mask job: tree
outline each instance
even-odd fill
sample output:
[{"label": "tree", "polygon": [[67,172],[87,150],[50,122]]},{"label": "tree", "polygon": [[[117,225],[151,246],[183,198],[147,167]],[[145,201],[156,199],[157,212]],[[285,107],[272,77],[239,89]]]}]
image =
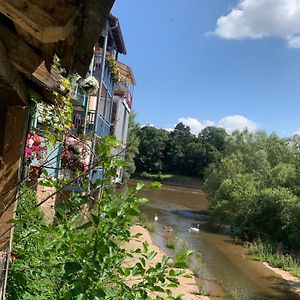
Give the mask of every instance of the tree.
[{"label": "tree", "polygon": [[163,165],[164,151],[167,139],[168,139],[168,135],[167,131],[150,126],[144,126],[140,131],[140,137],[139,152],[135,158],[135,162],[136,166],[138,172],[142,172],[144,171],[152,173],[158,173],[162,171]]},{"label": "tree", "polygon": [[205,127],[199,134],[198,137],[202,142],[210,145],[214,147],[219,151],[224,151],[225,147],[225,142],[226,138],[228,135],[224,129],[212,126],[207,126],[209,127]]},{"label": "tree", "polygon": [[129,117],[128,133],[127,138],[126,147],[126,151],[125,155],[126,165],[124,168],[123,179],[125,180],[129,179],[131,175],[135,172],[136,168],[134,160],[139,151],[139,145],[140,141],[139,134],[141,129],[139,124],[135,121],[136,114],[132,111]]},{"label": "tree", "polygon": [[187,149],[188,145],[196,140],[196,138],[190,131],[190,127],[186,126],[181,122],[175,126],[173,131],[169,133],[169,138],[166,145],[165,152],[165,158],[164,162],[165,170],[178,173],[187,173],[186,163],[188,158]]}]

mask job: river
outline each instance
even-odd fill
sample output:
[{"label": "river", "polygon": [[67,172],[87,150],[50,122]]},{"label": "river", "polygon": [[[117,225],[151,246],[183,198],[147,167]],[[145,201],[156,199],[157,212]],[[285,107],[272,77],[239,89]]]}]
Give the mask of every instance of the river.
[{"label": "river", "polygon": [[[300,296],[295,294],[289,290],[285,281],[278,275],[262,263],[251,260],[247,249],[235,243],[233,238],[222,233],[220,228],[209,215],[208,208],[208,203],[204,192],[200,189],[183,188],[165,185],[159,189],[145,189],[140,193],[151,201],[141,210],[152,219],[156,213],[158,216],[158,228],[152,235],[154,243],[168,253],[171,251],[166,248],[166,236],[170,234],[163,229],[164,226],[171,226],[173,230],[172,234],[187,242],[191,249],[198,251],[202,254],[202,260],[205,267],[205,288],[211,299],[230,299],[227,291],[237,289],[242,296],[242,299],[253,300],[265,300],[270,299],[289,300],[300,299]],[[188,228],[197,223],[200,224],[200,232],[188,232]]]}]

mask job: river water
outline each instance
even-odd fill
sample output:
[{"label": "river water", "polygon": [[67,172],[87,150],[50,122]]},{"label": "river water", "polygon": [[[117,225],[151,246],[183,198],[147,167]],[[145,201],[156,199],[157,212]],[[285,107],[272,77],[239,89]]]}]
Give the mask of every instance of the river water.
[{"label": "river water", "polygon": [[[158,228],[152,235],[154,242],[169,254],[170,250],[166,249],[166,237],[175,236],[187,242],[191,249],[198,251],[202,254],[202,261],[205,266],[204,285],[211,299],[229,299],[228,294],[228,290],[238,290],[242,295],[242,299],[253,300],[265,300],[270,299],[289,300],[300,299],[300,296],[293,293],[289,290],[284,280],[262,263],[251,260],[246,248],[236,244],[230,236],[221,233],[222,230],[209,215],[208,210],[208,203],[203,191],[199,189],[195,189],[176,187],[164,185],[161,189],[145,189],[140,193],[151,201],[141,210],[152,219],[156,213],[158,216]],[[188,232],[188,228],[197,223],[200,223],[200,232]],[[174,229],[172,233],[168,233],[162,228],[165,226],[170,226]]]}]

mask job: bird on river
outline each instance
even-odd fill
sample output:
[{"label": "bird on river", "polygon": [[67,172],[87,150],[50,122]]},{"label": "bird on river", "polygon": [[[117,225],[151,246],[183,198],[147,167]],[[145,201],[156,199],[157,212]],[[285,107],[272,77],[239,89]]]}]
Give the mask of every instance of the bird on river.
[{"label": "bird on river", "polygon": [[191,227],[187,230],[190,232],[199,232],[200,230],[200,224],[196,224],[198,225],[195,227]]},{"label": "bird on river", "polygon": [[170,226],[164,226],[164,230],[168,232],[173,232],[173,228]]},{"label": "bird on river", "polygon": [[157,214],[155,214],[154,221],[157,222],[158,220],[158,218]]}]

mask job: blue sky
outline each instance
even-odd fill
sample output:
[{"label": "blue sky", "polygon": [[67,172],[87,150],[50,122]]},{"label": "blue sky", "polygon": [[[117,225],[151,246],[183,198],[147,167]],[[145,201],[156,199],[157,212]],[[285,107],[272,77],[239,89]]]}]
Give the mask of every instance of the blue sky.
[{"label": "blue sky", "polygon": [[219,0],[126,0],[116,0],[112,13],[119,18],[128,54],[119,58],[133,68],[137,83],[134,94],[134,109],[137,114],[137,120],[142,124],[153,124],[157,127],[171,128],[180,120],[197,132],[207,125],[222,126],[229,131],[246,126],[251,130],[265,129],[269,132],[275,131],[282,136],[291,135],[300,129],[300,5],[298,0],[243,0],[239,1]]}]

